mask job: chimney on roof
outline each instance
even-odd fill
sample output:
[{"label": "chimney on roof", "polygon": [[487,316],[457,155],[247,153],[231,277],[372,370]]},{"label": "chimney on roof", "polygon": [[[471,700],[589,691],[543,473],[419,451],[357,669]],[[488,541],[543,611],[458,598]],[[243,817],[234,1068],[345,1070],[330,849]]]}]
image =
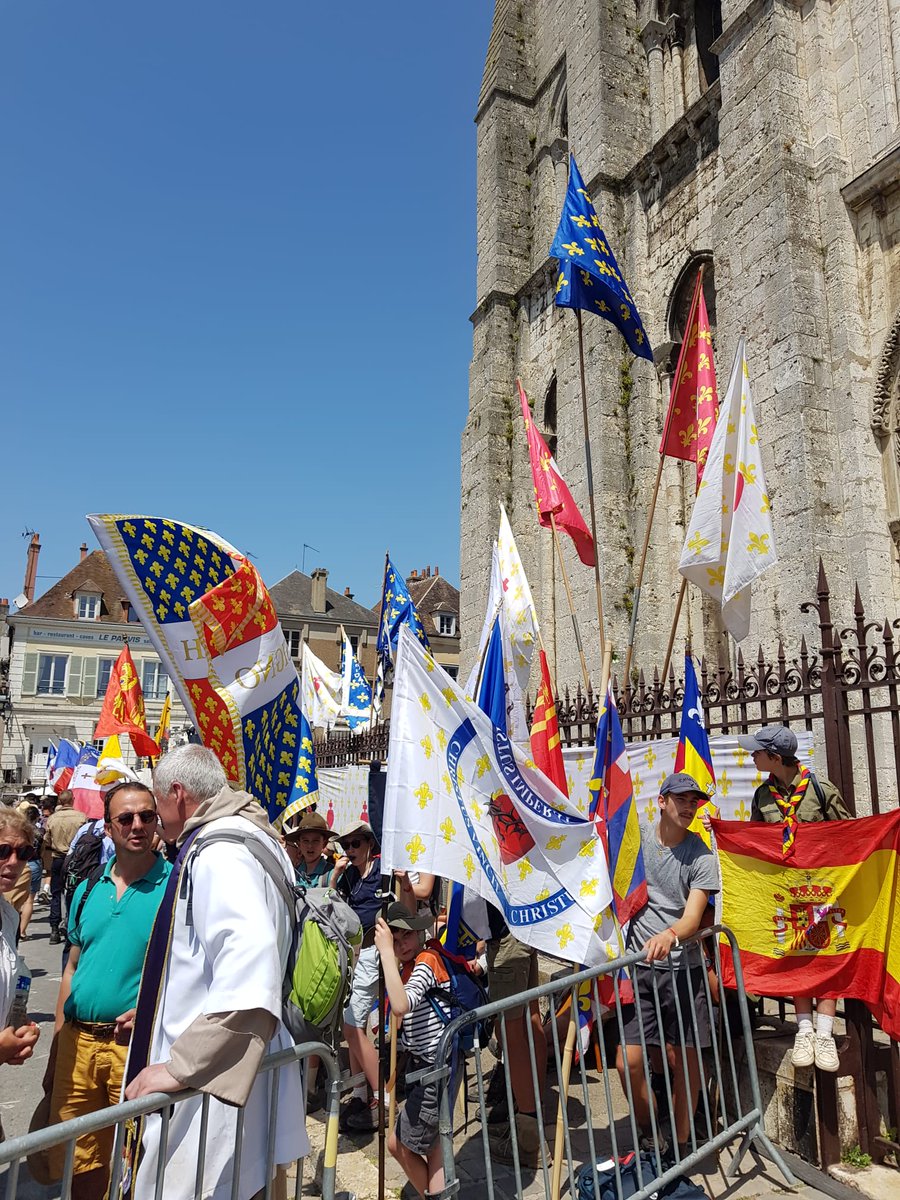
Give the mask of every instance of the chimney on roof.
[{"label": "chimney on roof", "polygon": [[88,547],[86,542],[82,542],[80,549],[80,562],[84,561],[88,555]]},{"label": "chimney on roof", "polygon": [[434,570],[434,574],[435,576],[439,576],[439,567],[435,564]]},{"label": "chimney on roof", "polygon": [[324,568],[319,567],[314,569],[311,576],[312,585],[311,592],[311,605],[314,613],[321,614],[326,613],[326,590],[328,571]]},{"label": "chimney on roof", "polygon": [[411,573],[410,580],[417,580],[418,578],[418,570],[413,570]]},{"label": "chimney on roof", "polygon": [[354,598],[354,594],[350,590],[349,586],[345,586],[344,593],[343,593],[345,597],[351,600]]},{"label": "chimney on roof", "polygon": [[28,548],[25,574],[23,587],[23,591],[30,604],[34,598],[38,558],[41,548],[39,533],[32,533],[31,542]]},{"label": "chimney on roof", "polygon": [[8,615],[10,606],[8,598],[0,598],[0,618],[4,618]]},{"label": "chimney on roof", "polygon": [[426,569],[426,577],[429,578],[431,577],[431,569],[430,564]]}]

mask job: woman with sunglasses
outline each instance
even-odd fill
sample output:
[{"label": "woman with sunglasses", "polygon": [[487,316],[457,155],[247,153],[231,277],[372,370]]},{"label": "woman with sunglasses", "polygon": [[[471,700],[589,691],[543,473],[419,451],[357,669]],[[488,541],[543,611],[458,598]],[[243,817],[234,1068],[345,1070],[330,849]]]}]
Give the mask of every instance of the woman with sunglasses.
[{"label": "woman with sunglasses", "polygon": [[[375,923],[380,911],[381,858],[372,828],[365,821],[357,821],[337,837],[342,851],[331,877],[331,887],[335,888],[359,916],[363,928],[364,942],[353,975],[351,995],[344,1013],[344,1037],[348,1046],[351,1074],[364,1073],[366,1081],[354,1088],[350,1101],[342,1111],[340,1124],[343,1131],[372,1131],[377,1124],[378,1080],[378,1058],[376,1048],[367,1031],[373,1008],[377,1001],[379,970],[378,952],[373,943]],[[375,1098],[369,1103],[367,1084]]]},{"label": "woman with sunglasses", "polygon": [[34,1046],[39,1036],[39,1029],[32,1021],[16,1029],[6,1024],[16,989],[18,956],[16,948],[16,940],[19,924],[19,916],[6,897],[15,887],[26,864],[36,857],[34,827],[24,814],[11,808],[0,808],[0,1062],[19,1066],[32,1056]]}]

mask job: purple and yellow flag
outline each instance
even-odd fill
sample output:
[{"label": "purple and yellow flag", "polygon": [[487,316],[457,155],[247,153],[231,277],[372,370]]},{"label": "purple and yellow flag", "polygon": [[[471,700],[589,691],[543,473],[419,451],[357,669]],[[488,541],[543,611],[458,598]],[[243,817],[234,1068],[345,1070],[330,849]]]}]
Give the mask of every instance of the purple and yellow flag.
[{"label": "purple and yellow flag", "polygon": [[251,792],[265,808],[274,825],[310,804],[303,788],[300,682],[268,592],[254,565],[215,533],[176,521],[144,516],[92,515],[87,518],[172,680],[201,739],[219,757],[229,780]]},{"label": "purple and yellow flag", "polygon": [[[721,921],[733,931],[738,942],[745,989],[766,995],[857,999],[866,1004],[886,1034],[900,1039],[900,923],[897,906],[900,871],[900,809],[887,814],[847,821],[805,823],[798,825],[792,858],[783,858],[781,825],[713,821],[722,878]],[[723,941],[722,956],[725,986],[735,986],[730,946]]]}]

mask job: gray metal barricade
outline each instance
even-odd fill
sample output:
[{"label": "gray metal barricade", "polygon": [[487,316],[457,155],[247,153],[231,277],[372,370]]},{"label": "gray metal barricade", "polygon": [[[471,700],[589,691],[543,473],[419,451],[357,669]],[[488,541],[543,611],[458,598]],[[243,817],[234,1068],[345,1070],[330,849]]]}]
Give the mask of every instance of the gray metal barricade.
[{"label": "gray metal barricade", "polygon": [[[736,941],[729,929],[717,925],[681,942],[677,965],[671,958],[650,966],[643,951],[624,955],[600,967],[575,973],[458,1017],[445,1028],[432,1069],[421,1076],[438,1083],[445,1196],[486,1194],[488,1200],[538,1194],[556,1200],[565,1184],[574,1198],[579,1170],[583,1175],[582,1190],[600,1196],[598,1172],[613,1173],[617,1200],[623,1198],[623,1169],[636,1174],[637,1189],[627,1188],[632,1200],[643,1200],[669,1182],[717,1159],[720,1151],[736,1142],[726,1175],[735,1175],[750,1145],[757,1142],[791,1186],[797,1182],[765,1133],[750,1022]],[[560,1101],[552,1114],[538,1102],[534,1117],[516,1115],[512,1075],[532,1080],[527,1096],[541,1095],[543,1040],[559,1084]],[[462,1069],[458,1038],[474,1028],[475,1048],[466,1058],[468,1075],[474,1073],[476,1112],[454,1136],[454,1098]],[[559,1021],[567,1006],[590,1017],[597,1034],[592,1065],[584,1045],[570,1076],[571,1043],[580,1022]],[[493,1044],[502,1055],[490,1087],[484,1086],[487,1051],[478,1029],[488,1017],[494,1020]],[[734,964],[735,989],[725,992],[721,972],[719,935],[729,940]],[[507,1105],[508,1121],[491,1130],[488,1091]],[[535,1005],[547,1008],[543,1023],[509,1014],[523,1007],[530,1015]],[[670,1050],[656,1049],[653,1039],[661,1028]],[[691,1102],[690,1080],[696,1084],[696,1103]],[[634,1048],[630,1070],[627,1044]]]},{"label": "gray metal barricade", "polygon": [[[209,1096],[194,1090],[173,1094],[155,1093],[3,1142],[0,1146],[0,1169],[7,1168],[3,1200],[16,1200],[22,1165],[29,1155],[57,1147],[65,1147],[65,1164],[58,1194],[65,1200],[70,1198],[76,1141],[80,1136],[111,1128],[114,1132],[109,1196],[119,1195],[125,1140],[135,1121],[152,1113],[161,1115],[161,1132],[155,1189],[157,1198],[165,1197],[166,1144],[171,1115],[176,1105],[202,1095],[200,1145],[193,1193],[195,1198],[202,1195],[207,1140],[217,1132],[209,1127]],[[260,1075],[275,1072],[270,1091],[266,1172],[265,1200],[279,1200],[287,1195],[285,1173],[277,1185],[275,1181],[275,1139],[280,1069],[316,1056],[327,1073],[326,1098],[326,1125],[321,1188],[322,1200],[334,1200],[338,1137],[338,1110],[342,1083],[335,1055],[324,1043],[308,1042],[268,1055],[260,1066]],[[241,1141],[243,1110],[239,1110],[233,1172],[232,1200],[239,1200]],[[303,1163],[301,1159],[296,1164],[296,1180],[293,1192],[294,1200],[300,1200],[303,1183]]]}]

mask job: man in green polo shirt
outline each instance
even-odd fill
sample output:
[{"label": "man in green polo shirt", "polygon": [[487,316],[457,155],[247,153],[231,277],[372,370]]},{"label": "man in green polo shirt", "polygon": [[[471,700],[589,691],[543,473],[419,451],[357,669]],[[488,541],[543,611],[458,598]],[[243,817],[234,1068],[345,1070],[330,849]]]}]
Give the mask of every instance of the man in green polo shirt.
[{"label": "man in green polo shirt", "polygon": [[[51,1124],[71,1119],[119,1102],[127,1052],[146,948],[171,867],[153,848],[157,824],[156,802],[151,790],[141,783],[124,782],[110,789],[105,798],[105,826],[115,846],[115,856],[75,889],[69,914],[68,937],[72,947],[59,989],[54,1040],[44,1080],[45,1091],[52,1089]],[[80,1138],[76,1144],[72,1193],[73,1200],[102,1200],[108,1187],[113,1134],[111,1129]],[[62,1161],[55,1165],[62,1175]]]}]

